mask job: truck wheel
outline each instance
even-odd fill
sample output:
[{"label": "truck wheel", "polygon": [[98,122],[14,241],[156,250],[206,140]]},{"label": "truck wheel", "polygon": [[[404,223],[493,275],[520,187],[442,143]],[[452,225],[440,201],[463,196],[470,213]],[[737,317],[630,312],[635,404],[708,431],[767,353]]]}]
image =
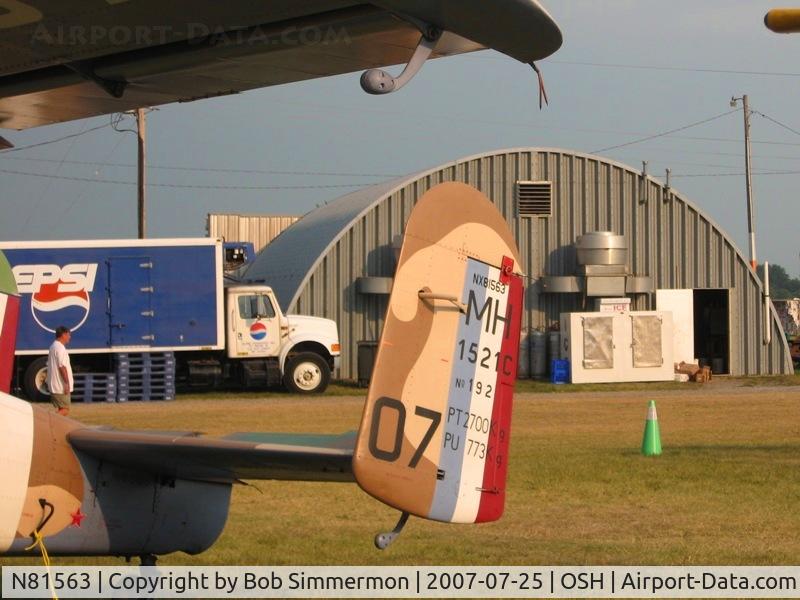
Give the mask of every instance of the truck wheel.
[{"label": "truck wheel", "polygon": [[322,357],[315,353],[307,352],[290,357],[286,362],[283,379],[285,387],[291,392],[302,394],[322,393],[329,384],[331,373],[328,364]]},{"label": "truck wheel", "polygon": [[47,373],[47,357],[38,357],[29,364],[25,372],[23,386],[27,398],[33,401],[49,401],[50,397],[50,392],[46,385]]}]

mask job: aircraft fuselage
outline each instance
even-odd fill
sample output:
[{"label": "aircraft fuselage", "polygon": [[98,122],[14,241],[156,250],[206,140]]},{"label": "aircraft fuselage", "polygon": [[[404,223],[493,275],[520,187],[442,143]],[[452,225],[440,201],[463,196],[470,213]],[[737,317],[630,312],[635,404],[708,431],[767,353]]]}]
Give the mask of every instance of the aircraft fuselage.
[{"label": "aircraft fuselage", "polygon": [[231,484],[193,481],[130,469],[74,451],[67,438],[69,432],[83,427],[80,423],[0,392],[0,474],[4,485],[0,494],[0,554],[19,556],[38,553],[38,549],[24,550],[33,543],[35,529],[43,535],[48,552],[54,555],[112,555],[125,556],[158,555],[178,551],[196,554],[210,547],[222,531],[227,518],[231,489]]}]

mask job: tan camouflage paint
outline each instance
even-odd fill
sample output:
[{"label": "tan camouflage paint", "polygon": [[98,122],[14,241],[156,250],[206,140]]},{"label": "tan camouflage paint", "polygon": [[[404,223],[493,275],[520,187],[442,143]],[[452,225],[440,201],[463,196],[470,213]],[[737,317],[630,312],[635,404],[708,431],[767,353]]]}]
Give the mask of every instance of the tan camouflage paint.
[{"label": "tan camouflage paint", "polygon": [[[422,517],[428,516],[435,491],[443,428],[441,423],[416,468],[409,467],[410,460],[432,421],[414,414],[417,406],[443,412],[447,405],[453,356],[460,314],[455,306],[443,300],[425,301],[419,299],[418,292],[427,287],[431,292],[461,297],[468,257],[499,267],[504,256],[513,256],[517,269],[520,262],[515,240],[505,220],[488,198],[472,187],[459,183],[444,183],[433,188],[420,199],[408,220],[383,330],[354,455],[353,466],[358,484],[369,494],[397,509]],[[391,462],[374,457],[369,448],[369,440],[376,400],[383,396],[400,400],[407,409],[400,457]],[[376,445],[381,449],[393,448],[396,425],[395,411],[384,409],[379,425]]]},{"label": "tan camouflage paint", "polygon": [[83,501],[84,489],[82,471],[74,452],[67,440],[67,434],[72,430],[82,426],[78,423],[41,407],[33,406],[34,427],[33,454],[27,492],[21,517],[17,529],[18,537],[29,538],[48,510],[43,511],[39,499],[45,499],[54,506],[54,513],[40,532],[45,536],[53,536],[73,523],[73,516],[80,508]]}]

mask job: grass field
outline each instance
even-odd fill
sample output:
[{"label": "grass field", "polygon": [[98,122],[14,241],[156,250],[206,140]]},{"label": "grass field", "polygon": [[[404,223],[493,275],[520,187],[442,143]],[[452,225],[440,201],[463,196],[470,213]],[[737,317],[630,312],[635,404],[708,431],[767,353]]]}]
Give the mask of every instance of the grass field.
[{"label": "grass field", "polygon": [[[392,529],[398,514],[365,495],[353,484],[265,482],[235,487],[228,525],[215,547],[196,557],[179,554],[162,557],[161,564],[658,564],[796,564],[800,558],[800,387],[790,378],[780,385],[765,386],[763,380],[676,386],[638,386],[630,390],[574,392],[574,386],[560,386],[562,393],[534,393],[526,383],[515,398],[506,514],[499,522],[477,526],[444,525],[412,519],[392,548],[380,553],[371,544],[375,533]],[[279,395],[188,396],[175,402],[75,405],[72,416],[85,422],[131,428],[190,429],[215,434],[243,431],[343,432],[357,427],[364,397],[350,394],[308,399]],[[639,453],[648,399],[657,400],[664,452],[660,458],[643,458]],[[119,559],[58,559],[55,564],[120,564]],[[37,560],[1,559],[2,564],[38,564]]]}]

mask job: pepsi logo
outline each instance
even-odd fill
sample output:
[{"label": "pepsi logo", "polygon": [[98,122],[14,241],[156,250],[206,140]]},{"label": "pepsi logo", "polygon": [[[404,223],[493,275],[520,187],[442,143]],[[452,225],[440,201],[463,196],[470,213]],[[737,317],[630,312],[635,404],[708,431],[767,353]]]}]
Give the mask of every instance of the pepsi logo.
[{"label": "pepsi logo", "polygon": [[257,341],[261,341],[265,339],[267,335],[267,326],[260,322],[255,322],[250,328],[250,335],[253,340]]},{"label": "pepsi logo", "polygon": [[63,325],[74,331],[80,328],[88,317],[90,310],[90,294],[94,288],[98,264],[69,264],[62,267],[55,265],[17,265],[13,270],[19,292],[25,294],[31,294],[30,305],[33,318],[44,330],[54,332],[57,326]]}]

